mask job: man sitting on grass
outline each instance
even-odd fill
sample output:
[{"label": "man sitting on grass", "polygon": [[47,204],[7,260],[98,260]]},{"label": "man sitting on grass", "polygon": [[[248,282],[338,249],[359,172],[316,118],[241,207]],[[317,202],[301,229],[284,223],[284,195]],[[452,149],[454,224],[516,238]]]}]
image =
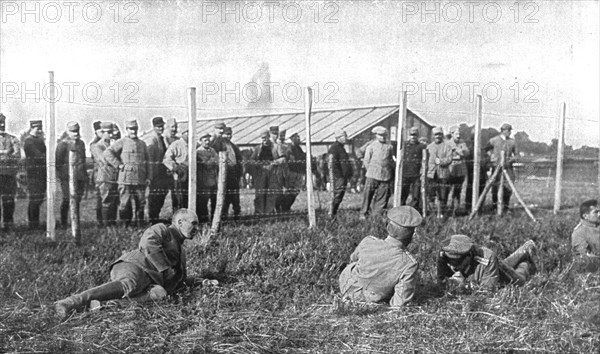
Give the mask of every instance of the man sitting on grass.
[{"label": "man sitting on grass", "polygon": [[422,217],[417,210],[409,206],[400,206],[392,209],[387,213],[388,223],[387,227],[388,235],[386,239],[380,239],[373,236],[367,236],[360,243],[350,257],[351,262],[340,275],[339,282],[342,297],[350,300],[373,303],[380,303],[387,302],[394,307],[405,306],[413,297],[415,292],[418,263],[405,248],[411,243],[415,228],[422,223]]},{"label": "man sitting on grass", "polygon": [[445,288],[449,284],[457,288],[461,288],[471,285],[480,286],[485,289],[492,291],[496,289],[499,282],[522,285],[535,273],[536,269],[533,259],[535,251],[535,243],[531,240],[526,242],[508,257],[503,260],[499,260],[495,252],[485,247],[476,245],[467,235],[453,235],[441,250],[437,261],[437,272],[438,284]]},{"label": "man sitting on grass", "polygon": [[572,234],[571,239],[572,248],[575,255],[593,257],[600,257],[600,219],[599,215],[600,211],[597,200],[587,200],[580,205],[580,222],[575,228]]},{"label": "man sitting on grass", "polygon": [[94,301],[93,307],[99,306],[98,302],[126,297],[139,302],[154,300],[159,300],[174,292],[186,280],[186,266],[183,242],[194,238],[198,231],[198,218],[194,211],[186,209],[178,209],[173,216],[172,224],[168,226],[161,223],[152,226],[146,230],[140,240],[138,249],[125,254],[112,264],[110,268],[110,282],[69,297],[55,303],[56,314],[61,318],[67,317],[72,311],[87,307]]}]

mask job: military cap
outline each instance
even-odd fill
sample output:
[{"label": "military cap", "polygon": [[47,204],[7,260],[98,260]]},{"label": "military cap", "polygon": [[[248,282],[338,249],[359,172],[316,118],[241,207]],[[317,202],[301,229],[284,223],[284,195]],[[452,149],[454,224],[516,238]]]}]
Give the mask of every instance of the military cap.
[{"label": "military cap", "polygon": [[269,132],[272,134],[279,134],[279,126],[272,126],[269,128]]},{"label": "military cap", "polygon": [[100,130],[101,128],[101,123],[103,122],[99,121],[95,121],[94,123],[93,121],[93,129],[96,130]]},{"label": "military cap", "polygon": [[457,235],[453,235],[451,236],[447,245],[442,247],[442,251],[444,251],[448,257],[453,258],[460,258],[465,255],[471,250],[474,245],[473,241],[468,236],[459,234]]},{"label": "military cap", "polygon": [[381,126],[377,126],[372,129],[372,133],[375,134],[382,135],[386,135],[387,133],[387,129]]},{"label": "military cap", "polygon": [[347,133],[342,129],[339,129],[335,131],[335,137],[338,138],[343,137],[347,137]]},{"label": "military cap", "polygon": [[152,119],[152,125],[155,127],[159,126],[158,127],[166,125],[163,119],[163,117],[158,116],[153,118]]},{"label": "military cap", "polygon": [[0,123],[4,123],[6,119],[6,116],[4,114],[0,113]]},{"label": "military cap", "polygon": [[211,137],[212,136],[208,133],[206,133],[199,137],[199,141],[200,140],[207,138],[205,139],[210,139]]},{"label": "military cap", "polygon": [[297,137],[299,138],[299,134],[297,132],[292,134],[291,133],[290,138]]},{"label": "military cap", "polygon": [[226,127],[223,129],[223,133],[226,134],[232,134],[232,128],[230,127]]},{"label": "military cap", "polygon": [[114,127],[113,123],[111,122],[102,122],[101,125],[100,129],[104,131],[112,131]]},{"label": "military cap", "polygon": [[73,132],[81,130],[80,129],[80,127],[78,123],[74,121],[71,121],[67,123],[67,128],[68,130]]},{"label": "military cap", "polygon": [[416,227],[421,224],[423,219],[420,213],[414,208],[410,206],[400,206],[390,209],[387,214],[387,217],[390,221],[399,226],[406,227]]},{"label": "military cap", "polygon": [[265,137],[268,138],[270,137],[270,134],[268,130],[264,130],[266,131],[263,131],[260,135],[261,138]]},{"label": "military cap", "polygon": [[284,129],[282,130],[280,130],[279,133],[279,137],[281,138],[285,138],[286,134],[287,131]]},{"label": "military cap", "polygon": [[432,130],[432,134],[434,135],[441,134],[443,135],[443,131],[442,127],[434,127]]},{"label": "military cap", "polygon": [[125,123],[125,127],[128,128],[133,128],[138,129],[138,124],[136,120],[134,119],[130,120],[127,120]]},{"label": "military cap", "polygon": [[42,128],[42,120],[34,120],[30,121],[30,128],[34,128],[39,127],[37,128]]},{"label": "military cap", "polygon": [[221,122],[219,123],[218,123],[213,127],[216,129],[225,129],[226,127],[225,123]]},{"label": "military cap", "polygon": [[409,130],[409,134],[412,135],[419,135],[419,131],[417,127],[411,127]]},{"label": "military cap", "polygon": [[504,123],[503,125],[502,123],[501,129],[500,127],[501,131],[508,130],[512,130],[512,126],[510,124],[506,123]]}]

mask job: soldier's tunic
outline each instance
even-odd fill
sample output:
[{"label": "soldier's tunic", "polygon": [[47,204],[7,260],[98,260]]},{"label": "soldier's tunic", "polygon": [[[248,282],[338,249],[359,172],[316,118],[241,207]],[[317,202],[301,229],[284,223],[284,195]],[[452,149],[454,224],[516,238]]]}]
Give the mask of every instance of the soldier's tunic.
[{"label": "soldier's tunic", "polygon": [[[71,193],[77,206],[80,203],[83,196],[88,178],[87,171],[85,165],[86,158],[85,149],[85,145],[81,139],[75,139],[67,138],[62,140],[57,144],[55,156],[56,166],[56,174],[61,187],[63,197],[60,209],[61,226],[66,227],[68,217]],[[69,161],[70,152],[74,152],[75,161],[73,162],[74,166],[75,191],[70,191],[69,184],[69,179],[70,159]]]},{"label": "soldier's tunic", "polygon": [[577,255],[591,255],[600,256],[600,227],[590,223],[585,220],[581,220],[574,230],[571,237],[571,241],[573,253]]},{"label": "soldier's tunic", "polygon": [[96,172],[95,183],[96,188],[100,196],[101,204],[100,208],[101,214],[101,220],[107,225],[113,225],[116,223],[117,215],[117,211],[119,196],[117,181],[118,175],[118,170],[108,162],[104,154],[104,153],[111,144],[101,140],[91,146],[91,153],[94,158]]},{"label": "soldier's tunic", "polygon": [[21,155],[19,140],[14,136],[3,131],[0,131],[0,207],[2,211],[1,215],[3,219],[5,227],[10,227],[13,222],[13,217],[15,206],[15,198],[17,187],[16,180],[16,176],[18,169],[18,163]]},{"label": "soldier's tunic", "polygon": [[[517,153],[516,150],[516,145],[514,139],[505,137],[505,136],[501,134],[491,139],[490,140],[485,149],[487,151],[491,150],[491,162],[494,167],[500,166],[501,154],[504,152],[505,160],[504,168],[514,183],[515,179],[514,171],[513,167],[514,159]],[[503,186],[503,204],[506,209],[509,204],[512,191],[506,179]],[[498,190],[500,182],[500,175],[499,173],[492,187],[492,198],[494,205],[497,203]]]},{"label": "soldier's tunic", "polygon": [[223,215],[228,216],[229,207],[231,204],[233,211],[234,217],[238,217],[241,213],[240,198],[240,181],[243,172],[242,163],[243,157],[239,148],[234,144],[230,142],[224,142],[224,150],[227,154],[227,164],[226,187],[225,198],[223,208]]},{"label": "soldier's tunic", "polygon": [[183,139],[178,139],[171,143],[168,147],[163,160],[163,163],[173,176],[174,185],[173,190],[174,199],[173,206],[173,211],[174,211],[180,208],[188,208],[188,176],[187,176],[189,167],[188,154],[188,143]]},{"label": "soldier's tunic", "polygon": [[267,147],[262,144],[256,146],[250,158],[253,163],[252,170],[253,182],[255,189],[255,195],[254,206],[256,214],[267,214],[275,212],[277,196],[279,195],[283,187],[280,165],[286,160],[285,153],[279,144],[273,144],[271,141]]},{"label": "soldier's tunic", "polygon": [[[102,199],[101,192],[95,184],[96,201],[96,218],[99,225],[103,225],[104,221],[102,215]],[[95,135],[93,140],[90,143],[89,147],[91,155],[92,162],[94,167],[93,168],[91,179],[91,183],[95,183],[97,174],[97,166],[95,158],[93,152],[94,145],[102,139],[96,135]]]},{"label": "soldier's tunic", "polygon": [[286,180],[287,184],[287,188],[286,195],[282,203],[282,211],[289,212],[297,196],[304,186],[304,179],[306,168],[305,169],[306,158],[306,154],[299,145],[291,144],[289,147],[290,162],[288,164],[288,171]]},{"label": "soldier's tunic", "polygon": [[457,143],[452,139],[446,143],[450,146],[452,159],[449,169],[449,178],[448,182],[451,187],[453,187],[453,194],[449,197],[459,199],[463,184],[464,181],[468,174],[467,173],[466,158],[470,155],[470,151],[464,142]]},{"label": "soldier's tunic", "polygon": [[387,209],[387,205],[391,194],[391,183],[394,172],[393,149],[392,145],[388,143],[382,143],[376,140],[367,146],[364,157],[363,162],[366,172],[366,179],[361,210],[361,215],[367,216],[372,208],[373,213],[381,213]]},{"label": "soldier's tunic", "polygon": [[403,157],[402,194],[401,192],[401,205],[405,205],[408,195],[411,194],[411,202],[410,206],[419,209],[420,204],[421,174],[423,150],[427,148],[425,145],[418,142],[414,143],[408,141],[405,146]]},{"label": "soldier's tunic", "polygon": [[[183,235],[173,226],[167,226],[163,224],[155,224],[146,230],[140,240],[138,249],[125,254],[111,265],[111,280],[121,282],[126,292],[126,296],[134,296],[142,292],[151,284],[161,285],[169,293],[173,293],[182,283],[186,278],[186,256],[182,245],[185,239]],[[169,279],[165,279],[163,272],[170,268],[175,269],[175,275]]]},{"label": "soldier's tunic", "polygon": [[[197,194],[196,211],[200,222],[207,222],[214,214],[216,206],[216,199],[218,176],[218,168],[219,158],[217,152],[211,147],[206,148],[200,147],[197,150],[197,179],[198,187]],[[210,216],[208,206],[209,200],[211,205]]]},{"label": "soldier's tunic", "polygon": [[333,192],[333,196],[330,209],[330,216],[335,216],[342,201],[345,194],[347,184],[353,173],[352,165],[349,156],[344,147],[345,146],[336,140],[331,146],[327,155],[327,159],[329,174],[329,179]]},{"label": "soldier's tunic", "polygon": [[[438,198],[442,206],[446,205],[449,190],[448,181],[450,175],[449,166],[452,161],[452,153],[451,148],[445,140],[439,143],[433,142],[427,146],[428,153],[429,153],[427,177],[429,181],[429,184],[435,194]],[[436,158],[439,159],[439,163],[436,163]]]},{"label": "soldier's tunic", "polygon": [[403,247],[401,242],[389,236],[384,240],[369,236],[362,240],[350,257],[351,262],[340,275],[339,284],[342,296],[357,301],[363,301],[376,303],[389,301],[390,306],[405,306],[414,297],[417,279],[418,264],[415,260]]},{"label": "soldier's tunic", "polygon": [[481,286],[489,290],[493,290],[497,287],[499,280],[499,276],[498,259],[496,253],[485,247],[475,247],[474,256],[470,258],[470,262],[454,269],[449,264],[449,260],[443,251],[439,253],[437,264],[437,277],[439,283],[444,283],[446,279],[452,277],[456,272],[460,272],[466,281],[476,285]]},{"label": "soldier's tunic", "polygon": [[29,195],[28,216],[29,226],[34,228],[39,226],[40,207],[44,199],[46,192],[46,181],[47,177],[46,162],[46,146],[43,138],[29,135],[23,141],[25,157],[26,157],[25,164],[27,176],[27,184]]},{"label": "soldier's tunic", "polygon": [[133,219],[132,202],[135,204],[137,220],[140,224],[144,221],[145,193],[148,165],[148,155],[146,145],[138,138],[125,137],[118,140],[105,150],[104,154],[105,160],[118,169],[119,169],[117,181],[120,195],[119,218],[127,224]]},{"label": "soldier's tunic", "polygon": [[166,139],[161,135],[159,135],[154,131],[153,131],[142,138],[146,144],[148,153],[148,179],[150,179],[148,202],[149,216],[151,222],[155,222],[159,219],[159,215],[165,200],[167,193],[173,188],[172,184],[172,180],[167,173],[167,168],[162,164],[167,147]]}]

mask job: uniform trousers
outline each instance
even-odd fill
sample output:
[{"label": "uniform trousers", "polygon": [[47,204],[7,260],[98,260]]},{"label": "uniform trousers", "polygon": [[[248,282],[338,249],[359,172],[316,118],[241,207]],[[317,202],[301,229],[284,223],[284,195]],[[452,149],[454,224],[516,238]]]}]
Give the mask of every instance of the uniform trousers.
[{"label": "uniform trousers", "polygon": [[[69,180],[60,180],[60,184],[62,193],[62,200],[60,208],[60,221],[63,228],[67,226],[69,211],[71,196],[69,185]],[[86,184],[86,180],[75,180],[75,192],[73,196],[76,208],[76,216],[79,217],[79,205],[85,190]]]},{"label": "uniform trousers", "polygon": [[370,210],[374,213],[381,213],[387,209],[387,205],[391,194],[391,181],[382,181],[371,178],[367,178],[365,184],[363,195],[363,199],[360,213],[364,216],[368,215]]},{"label": "uniform trousers", "polygon": [[408,176],[402,178],[402,184],[401,205],[405,205],[409,194],[411,195],[411,201],[410,205],[416,209],[420,209],[421,181],[419,176]]},{"label": "uniform trousers", "polygon": [[96,184],[96,188],[100,196],[101,206],[100,204],[101,213],[101,217],[105,226],[116,225],[117,215],[117,210],[119,203],[119,194],[118,187],[117,183],[107,182],[100,182]]},{"label": "uniform trousers", "polygon": [[332,186],[333,190],[333,196],[329,213],[331,217],[335,216],[343,199],[344,198],[348,181],[345,177],[334,177]]},{"label": "uniform trousers", "polygon": [[2,211],[2,216],[4,223],[5,227],[13,223],[13,217],[15,206],[15,198],[17,186],[15,176],[11,175],[0,175],[0,208]]},{"label": "uniform trousers", "polygon": [[135,214],[137,217],[137,222],[141,225],[144,221],[144,210],[146,202],[145,193],[146,185],[131,185],[119,184],[118,186],[120,203],[119,208],[119,218],[127,227],[133,219],[133,204],[135,204]]},{"label": "uniform trousers", "polygon": [[40,221],[40,207],[43,202],[46,191],[46,180],[30,178],[27,183],[28,183],[29,200],[28,205],[28,219],[30,228],[35,228],[39,227]]}]

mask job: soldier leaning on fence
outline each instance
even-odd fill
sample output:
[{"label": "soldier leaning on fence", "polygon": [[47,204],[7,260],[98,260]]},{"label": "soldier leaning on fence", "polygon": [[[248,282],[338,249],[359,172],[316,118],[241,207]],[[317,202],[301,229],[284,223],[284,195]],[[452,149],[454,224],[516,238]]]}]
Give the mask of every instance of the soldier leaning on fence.
[{"label": "soldier leaning on fence", "polygon": [[276,199],[282,189],[280,176],[276,175],[278,171],[275,167],[285,161],[285,157],[277,145],[272,142],[268,129],[260,135],[261,143],[255,147],[250,158],[251,169],[255,191],[255,195],[254,204],[255,214],[269,214],[275,212]]},{"label": "soldier leaning on fence", "polygon": [[485,247],[476,245],[467,235],[453,235],[442,248],[439,254],[437,262],[437,274],[438,284],[444,288],[448,286],[460,288],[467,286],[479,286],[486,290],[494,291],[500,282],[505,283],[514,283],[518,285],[524,284],[536,271],[534,256],[536,247],[532,239],[526,242],[508,257],[503,260],[499,260],[495,252]]},{"label": "soldier leaning on fence", "polygon": [[304,186],[304,179],[306,172],[306,154],[302,149],[300,145],[301,141],[298,133],[295,133],[290,136],[291,143],[289,146],[289,150],[290,162],[288,163],[287,186],[287,192],[285,198],[282,202],[282,211],[289,212],[298,195]]},{"label": "soldier leaning on fence", "polygon": [[464,182],[468,175],[467,176],[466,158],[470,156],[470,151],[464,142],[461,141],[460,131],[458,126],[453,126],[449,129],[451,137],[447,142],[451,149],[452,160],[449,169],[449,177],[448,182],[452,189],[452,194],[448,196],[452,201],[456,200],[460,202],[460,197]]},{"label": "soldier leaning on fence", "polygon": [[333,196],[329,212],[330,220],[335,218],[346,191],[347,184],[353,173],[351,161],[344,147],[348,140],[347,133],[343,130],[340,129],[335,132],[336,141],[330,146],[327,156],[327,160],[330,184],[333,191]]},{"label": "soldier leaning on fence", "polygon": [[95,186],[101,200],[100,209],[102,223],[98,226],[112,226],[116,225],[119,194],[117,182],[118,174],[118,170],[108,162],[103,153],[111,146],[111,138],[113,127],[113,123],[109,122],[102,122],[100,131],[101,133],[101,140],[91,145],[91,153],[94,159],[96,174],[95,181]]},{"label": "soldier leaning on fence", "polygon": [[432,131],[434,135],[434,142],[428,145],[427,148],[429,156],[428,161],[428,167],[427,176],[429,186],[433,193],[429,195],[435,195],[438,199],[440,207],[437,217],[440,218],[446,207],[449,187],[448,185],[449,173],[449,166],[452,161],[452,155],[451,148],[444,139],[443,131],[441,127],[434,127]]},{"label": "soldier leaning on fence", "polygon": [[180,132],[181,138],[175,141],[168,147],[163,160],[163,163],[172,175],[174,184],[173,191],[174,200],[173,205],[173,210],[177,210],[179,208],[184,208],[188,206],[188,172],[189,168],[188,153],[188,145],[189,135],[188,126],[186,125],[181,127]]},{"label": "soldier leaning on fence", "polygon": [[40,225],[40,208],[46,193],[46,181],[47,177],[46,160],[46,145],[43,137],[42,124],[42,120],[34,120],[30,122],[30,129],[28,134],[23,143],[25,156],[25,165],[27,176],[27,186],[29,194],[28,215],[29,229],[37,229]]},{"label": "soldier leaning on fence", "polygon": [[388,223],[387,227],[388,237],[383,240],[373,236],[368,236],[362,240],[350,257],[351,262],[340,275],[339,282],[342,298],[373,303],[388,303],[394,307],[404,306],[412,300],[415,292],[417,280],[418,263],[406,249],[411,242],[415,228],[421,224],[422,218],[417,210],[409,206],[394,207],[387,213]]},{"label": "soldier leaning on fence", "polygon": [[[513,166],[517,154],[515,141],[510,137],[512,129],[510,124],[505,123],[500,127],[501,133],[497,136],[492,138],[486,146],[485,151],[491,151],[491,162],[494,168],[500,165],[502,152],[504,155],[504,169],[514,183],[515,177]],[[505,177],[503,188],[503,207],[506,211],[509,208],[509,204],[512,191]],[[492,187],[492,197],[493,205],[497,206],[497,198],[501,175],[499,173]]]},{"label": "soldier leaning on fence", "polygon": [[15,196],[17,188],[16,177],[18,169],[18,165],[21,155],[19,140],[14,136],[5,132],[6,117],[0,112],[0,203],[1,215],[4,223],[3,230],[8,231],[13,225],[13,217],[15,206]]},{"label": "soldier leaning on fence", "polygon": [[[102,139],[101,121],[93,121],[94,137],[90,143],[89,148],[91,153],[91,157],[93,165],[92,175],[90,177],[91,183],[95,183],[97,173],[98,173],[94,155],[92,152],[95,144]],[[98,225],[101,226],[103,225],[102,212],[102,200],[101,193],[95,185],[96,203],[96,217]]]},{"label": "soldier leaning on fence", "polygon": [[403,156],[402,190],[401,195],[401,205],[405,205],[409,194],[411,195],[411,201],[410,205],[420,211],[421,181],[421,174],[423,150],[426,149],[426,145],[419,143],[419,130],[415,127],[411,127],[409,130],[409,138],[404,147]]},{"label": "soldier leaning on fence", "polygon": [[226,217],[229,211],[229,207],[231,204],[233,211],[234,219],[238,219],[241,212],[240,199],[240,181],[243,171],[242,165],[243,157],[240,150],[231,140],[233,132],[231,127],[226,127],[223,132],[222,136],[223,140],[222,149],[227,153],[226,161],[227,169],[225,198],[223,208],[223,215]]},{"label": "soldier leaning on fence", "polygon": [[[78,215],[79,211],[78,207],[83,196],[88,179],[85,163],[86,162],[85,145],[80,138],[80,125],[76,122],[72,121],[67,124],[67,132],[68,136],[57,144],[55,157],[56,165],[56,175],[61,187],[62,195],[62,200],[60,208],[60,227],[66,229],[68,220],[71,195],[72,195],[77,207],[76,212]],[[75,190],[70,192],[70,164],[74,165],[74,175],[73,175]],[[73,152],[75,161],[70,161],[70,152]]]},{"label": "soldier leaning on fence", "polygon": [[581,204],[579,213],[580,217],[580,221],[574,230],[571,236],[571,240],[572,250],[575,255],[579,256],[596,257],[600,257],[600,219],[599,215],[600,211],[597,200],[587,200]]},{"label": "soldier leaning on fence", "polygon": [[155,117],[152,119],[153,131],[143,136],[142,140],[146,143],[149,158],[148,165],[148,178],[150,180],[148,200],[149,218],[151,223],[158,222],[160,213],[168,193],[172,188],[172,180],[162,162],[167,148],[167,144],[163,135],[165,123],[162,117]]},{"label": "soldier leaning on fence", "polygon": [[363,164],[366,170],[366,180],[363,195],[362,206],[360,212],[360,219],[364,221],[370,213],[381,214],[387,209],[387,205],[391,194],[392,183],[394,172],[394,150],[391,144],[387,141],[388,133],[387,129],[381,126],[376,126],[372,131],[376,138],[372,143],[367,146],[363,160]]},{"label": "soldier leaning on fence", "polygon": [[171,225],[156,224],[145,230],[140,240],[138,249],[128,252],[110,265],[110,282],[101,285],[55,302],[55,310],[58,317],[64,319],[74,311],[89,307],[98,307],[101,301],[126,298],[139,302],[158,301],[173,293],[185,283],[187,276],[186,257],[183,245],[185,240],[192,240],[198,232],[198,219],[195,213],[187,209],[180,209],[174,213]]},{"label": "soldier leaning on fence", "polygon": [[[199,138],[200,145],[197,150],[197,186],[198,186],[196,202],[196,211],[201,222],[208,222],[215,213],[217,196],[219,161],[218,154],[215,149],[210,146],[210,134],[205,134]],[[210,215],[209,213],[208,204],[210,201]]]},{"label": "soldier leaning on fence", "polygon": [[144,208],[146,203],[145,194],[146,187],[149,183],[147,172],[148,170],[148,156],[146,144],[137,137],[139,127],[136,120],[127,120],[125,126],[127,135],[113,143],[110,147],[105,150],[104,155],[105,159],[114,167],[118,168],[118,185],[120,202],[119,209],[119,219],[125,226],[129,226],[133,218],[132,201],[135,205],[137,221],[140,226],[144,223]]}]

